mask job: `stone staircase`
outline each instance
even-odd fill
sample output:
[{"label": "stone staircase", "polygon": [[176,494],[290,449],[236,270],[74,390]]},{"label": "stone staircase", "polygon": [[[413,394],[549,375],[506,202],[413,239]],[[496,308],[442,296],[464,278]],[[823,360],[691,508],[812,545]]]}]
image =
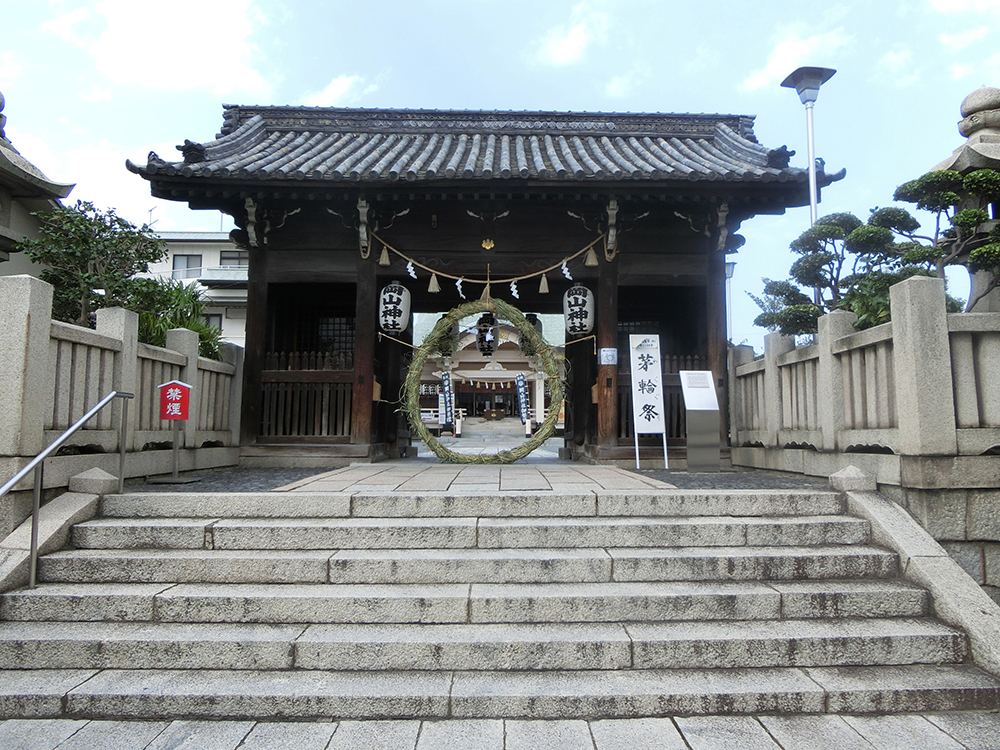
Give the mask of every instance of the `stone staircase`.
[{"label": "stone staircase", "polygon": [[146,718],[595,718],[714,714],[880,713],[994,709],[1000,702],[1000,682],[968,663],[967,637],[931,618],[927,592],[899,579],[897,555],[871,544],[868,522],[845,515],[842,495],[826,491],[752,491],[639,490],[590,493],[513,492],[502,495],[318,493],[196,494],[130,494],[105,497],[100,516],[73,528],[73,547],[41,558],[39,587],[0,596],[0,717]]}]

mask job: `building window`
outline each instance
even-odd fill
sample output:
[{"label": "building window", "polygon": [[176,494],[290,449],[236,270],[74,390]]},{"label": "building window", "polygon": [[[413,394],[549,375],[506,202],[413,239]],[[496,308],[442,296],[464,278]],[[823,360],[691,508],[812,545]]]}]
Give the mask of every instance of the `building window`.
[{"label": "building window", "polygon": [[245,267],[249,265],[249,251],[236,249],[232,250],[224,250],[220,251],[220,266],[225,267]]},{"label": "building window", "polygon": [[173,256],[173,269],[172,278],[177,279],[199,278],[202,268],[202,255],[184,255],[178,254]]},{"label": "building window", "polygon": [[318,322],[318,336],[319,346],[314,347],[322,351],[346,351],[353,352],[354,346],[355,330],[353,317],[319,317]]},{"label": "building window", "polygon": [[206,323],[210,326],[217,328],[221,330],[222,328],[222,319],[223,317],[221,313],[217,314],[205,314],[204,316]]}]

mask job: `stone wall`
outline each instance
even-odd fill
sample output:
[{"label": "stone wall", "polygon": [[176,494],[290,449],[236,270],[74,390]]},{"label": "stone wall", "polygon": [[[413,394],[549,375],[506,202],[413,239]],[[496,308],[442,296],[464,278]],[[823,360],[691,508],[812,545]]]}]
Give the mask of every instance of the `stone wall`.
[{"label": "stone wall", "polygon": [[[191,418],[183,423],[180,464],[185,469],[237,464],[243,352],[240,347],[224,344],[222,363],[198,357],[198,334],[185,329],[169,331],[166,349],[137,343],[138,315],[120,308],[99,310],[96,331],[51,320],[52,286],[27,275],[0,277],[0,385],[0,484],[4,483],[112,390],[136,394],[128,405],[125,440],[127,477],[169,473],[172,466],[172,424],[158,418],[158,384],[175,379],[192,384]],[[122,400],[116,399],[71,438],[58,455],[46,459],[43,483],[46,496],[66,487],[70,477],[97,466],[117,476]],[[0,501],[0,539],[29,513],[33,476],[28,476]]]},{"label": "stone wall", "polygon": [[730,354],[730,392],[732,464],[826,477],[853,464],[876,476],[881,491],[907,509],[997,601],[1000,596],[1000,452],[1000,313],[946,313],[943,281],[916,276],[891,288],[892,322],[864,331],[855,331],[853,313],[837,312],[821,317],[815,344],[796,348],[793,338],[772,334],[766,336],[764,358],[755,359],[751,347],[735,347]]}]

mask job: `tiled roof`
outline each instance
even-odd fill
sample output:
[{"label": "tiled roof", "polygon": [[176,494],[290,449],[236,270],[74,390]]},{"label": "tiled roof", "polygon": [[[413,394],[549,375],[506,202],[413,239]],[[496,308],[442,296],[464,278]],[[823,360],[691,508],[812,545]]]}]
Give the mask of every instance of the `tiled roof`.
[{"label": "tiled roof", "polygon": [[188,141],[178,147],[185,160],[170,163],[151,152],[146,166],[127,165],[130,170],[149,178],[159,176],[232,181],[287,181],[380,183],[450,181],[538,181],[613,182],[629,180],[671,181],[806,182],[808,170],[788,167],[788,151],[768,149],[756,142],[750,117],[730,115],[694,115],[396,110],[226,106],[223,131],[216,140],[201,144]]}]

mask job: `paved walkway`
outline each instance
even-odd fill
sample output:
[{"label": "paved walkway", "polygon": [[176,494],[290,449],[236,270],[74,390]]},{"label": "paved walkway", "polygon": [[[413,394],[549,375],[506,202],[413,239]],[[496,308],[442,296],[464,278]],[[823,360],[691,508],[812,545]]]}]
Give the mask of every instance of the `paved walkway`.
[{"label": "paved walkway", "polygon": [[194,721],[158,721],[12,720],[0,723],[0,748],[15,750],[257,750],[541,750],[807,750],[996,750],[1000,747],[1000,714],[953,713],[945,714],[877,716],[810,715],[745,717],[741,716],[689,717],[592,721],[574,720],[529,721],[517,720],[374,721],[314,722]]},{"label": "paved walkway", "polygon": [[674,487],[662,481],[613,467],[565,463],[540,463],[532,465],[515,464],[511,465],[445,464],[417,459],[369,464],[359,464],[308,477],[279,487],[277,491],[317,492],[386,493],[449,492],[479,495],[516,491],[538,491],[571,494],[612,489],[624,490]]}]

